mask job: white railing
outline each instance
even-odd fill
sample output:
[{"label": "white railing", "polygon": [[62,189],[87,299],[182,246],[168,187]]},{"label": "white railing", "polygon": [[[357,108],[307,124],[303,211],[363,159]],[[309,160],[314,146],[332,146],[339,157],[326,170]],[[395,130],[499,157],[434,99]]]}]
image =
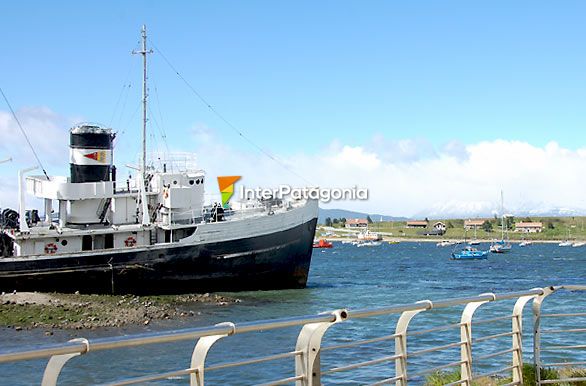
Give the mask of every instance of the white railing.
[{"label": "white railing", "polygon": [[[541,335],[546,334],[586,332],[586,328],[541,329],[542,318],[585,317],[586,313],[579,312],[573,313],[541,314],[544,299],[559,290],[584,291],[586,286],[566,285],[501,294],[487,293],[478,296],[435,301],[425,300],[414,303],[383,308],[358,310],[341,309],[316,315],[241,323],[221,323],[213,326],[90,340],[81,338],[64,343],[0,353],[0,363],[49,358],[43,374],[42,385],[56,385],[61,371],[69,359],[91,352],[198,339],[188,368],[121,379],[108,384],[115,385],[128,385],[183,376],[189,378],[191,385],[204,385],[204,374],[230,368],[290,359],[295,373],[269,382],[264,385],[295,384],[299,386],[321,385],[322,377],[344,374],[371,366],[386,364],[389,371],[394,363],[394,374],[375,380],[371,385],[393,384],[403,386],[411,382],[421,385],[429,374],[452,369],[459,377],[447,385],[471,385],[472,381],[481,377],[508,378],[508,385],[523,384],[523,311],[527,303],[532,302],[534,322],[533,338],[534,364],[537,369],[566,365],[575,366],[586,365],[586,361],[545,364],[541,358],[544,350],[578,350],[586,348],[584,341],[565,345],[541,347]],[[219,340],[235,335],[278,329],[301,326],[294,349],[285,352],[212,364],[205,363],[208,353]],[[380,336],[328,345],[321,345],[327,331],[336,325],[342,326],[349,321],[385,316],[396,315],[393,331],[385,332],[387,324],[377,325],[376,332],[383,332]],[[365,347],[379,343],[394,343],[394,352],[373,358],[329,367],[321,364],[323,357],[332,353],[344,353],[347,348]],[[464,306],[458,321],[437,325],[426,322],[419,330],[411,324],[421,314],[429,314],[430,318],[441,319],[440,310],[452,309],[457,306]],[[452,330],[459,339],[439,345],[414,350],[410,347],[426,336]],[[510,313],[483,319],[474,318],[475,312],[485,305],[493,303],[506,304],[506,299],[514,303]],[[509,339],[509,343],[499,347],[507,349],[480,354],[472,348],[497,339]],[[428,366],[431,362],[429,354],[454,352],[452,359],[443,364]],[[541,379],[537,370],[537,384],[580,381],[586,378],[575,377],[557,380]],[[476,364],[489,361],[491,371],[476,371]],[[511,327],[503,331],[487,328],[508,321]],[[505,367],[495,370],[491,369],[505,356],[510,356]],[[490,331],[489,335],[480,336],[472,330],[473,330]],[[241,374],[238,383],[247,383]]]}]

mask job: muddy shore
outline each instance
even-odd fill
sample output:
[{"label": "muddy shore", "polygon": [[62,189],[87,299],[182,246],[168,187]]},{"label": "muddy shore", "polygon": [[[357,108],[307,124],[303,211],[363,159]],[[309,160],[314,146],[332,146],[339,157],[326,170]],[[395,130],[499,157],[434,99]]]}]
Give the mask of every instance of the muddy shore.
[{"label": "muddy shore", "polygon": [[0,294],[0,327],[13,328],[17,330],[36,328],[46,328],[49,335],[51,329],[91,329],[101,327],[119,327],[127,325],[147,325],[153,320],[158,320],[184,318],[196,318],[201,313],[197,310],[199,306],[227,306],[234,303],[240,303],[239,299],[230,298],[215,294],[195,294],[152,296],[116,295],[98,295],[22,292],[14,293]]}]

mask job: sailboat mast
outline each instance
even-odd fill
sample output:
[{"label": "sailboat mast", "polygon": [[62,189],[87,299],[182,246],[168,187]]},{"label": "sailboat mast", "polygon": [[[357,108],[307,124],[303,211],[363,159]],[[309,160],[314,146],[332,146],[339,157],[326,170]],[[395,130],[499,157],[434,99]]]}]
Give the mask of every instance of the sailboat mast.
[{"label": "sailboat mast", "polygon": [[501,240],[504,240],[505,228],[505,221],[504,208],[504,204],[503,191],[501,190],[501,231]]}]

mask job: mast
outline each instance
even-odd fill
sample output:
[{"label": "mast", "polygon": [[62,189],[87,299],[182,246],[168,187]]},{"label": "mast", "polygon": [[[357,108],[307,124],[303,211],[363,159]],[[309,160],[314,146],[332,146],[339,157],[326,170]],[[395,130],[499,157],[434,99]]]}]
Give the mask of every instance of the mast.
[{"label": "mast", "polygon": [[148,205],[147,203],[146,192],[148,188],[146,174],[146,159],[147,155],[146,148],[147,135],[146,131],[147,127],[147,100],[148,96],[147,79],[147,54],[154,52],[151,50],[147,50],[146,42],[147,38],[145,25],[143,25],[141,31],[142,43],[142,47],[141,51],[133,51],[132,54],[139,54],[143,56],[143,76],[142,99],[143,108],[142,147],[141,178],[140,188],[142,207],[142,224],[146,226],[150,224],[150,217],[148,211]]},{"label": "mast", "polygon": [[501,236],[501,240],[504,240],[505,228],[505,223],[504,204],[503,192],[501,189],[501,228],[502,232]]},{"label": "mast", "polygon": [[143,25],[141,31],[142,43],[142,47],[141,51],[133,51],[132,54],[139,54],[143,56],[143,75],[142,98],[143,109],[142,146],[142,155],[141,170],[143,186],[146,190],[146,159],[147,155],[146,148],[147,135],[146,131],[147,127],[147,100],[148,96],[147,81],[147,54],[152,53],[154,50],[147,50],[146,42],[147,38],[146,31],[146,27],[147,26]]}]

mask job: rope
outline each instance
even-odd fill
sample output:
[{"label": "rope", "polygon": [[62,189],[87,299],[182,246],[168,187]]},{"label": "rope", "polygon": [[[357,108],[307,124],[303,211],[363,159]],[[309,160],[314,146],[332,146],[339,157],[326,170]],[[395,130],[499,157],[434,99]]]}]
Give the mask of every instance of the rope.
[{"label": "rope", "polygon": [[277,158],[254,142],[246,136],[234,125],[221,114],[179,73],[179,72],[170,62],[167,58],[149,38],[150,43],[155,50],[163,59],[166,63],[204,105],[222,121],[242,138],[252,146],[279,165],[292,174],[311,185],[313,184],[305,178],[289,168],[289,167]]},{"label": "rope", "polygon": [[51,180],[50,179],[32,144],[29,139],[25,131],[8,100],[1,87],[0,88],[0,92],[2,95],[11,112],[30,148],[38,164],[41,168],[43,172],[47,179],[47,180]]}]

